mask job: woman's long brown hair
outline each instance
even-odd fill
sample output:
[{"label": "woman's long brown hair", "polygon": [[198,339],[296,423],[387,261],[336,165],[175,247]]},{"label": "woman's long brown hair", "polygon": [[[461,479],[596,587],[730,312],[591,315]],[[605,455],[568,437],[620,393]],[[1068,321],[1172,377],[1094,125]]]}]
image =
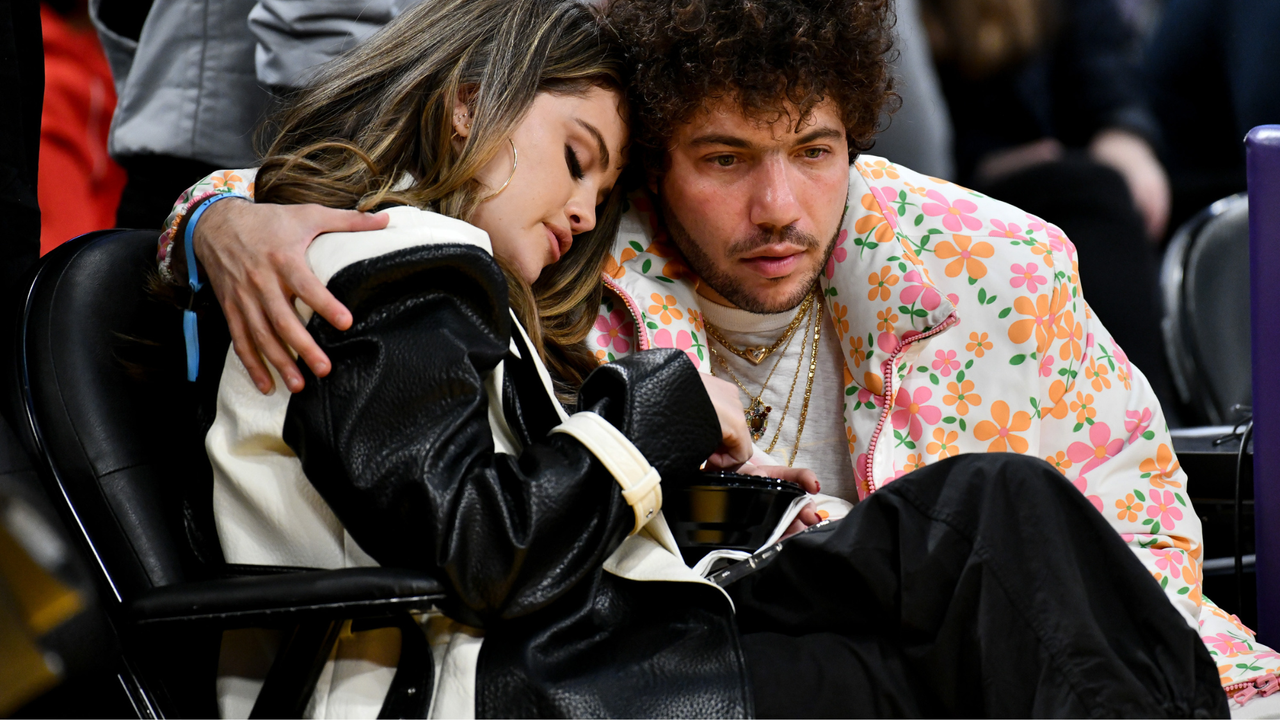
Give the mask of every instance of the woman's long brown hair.
[{"label": "woman's long brown hair", "polygon": [[[256,180],[255,201],[287,204],[316,203],[335,208],[374,209],[387,203],[410,205],[467,221],[490,190],[475,179],[478,171],[507,146],[507,140],[540,92],[575,95],[596,86],[622,90],[622,55],[602,31],[593,10],[575,0],[424,0],[355,50],[323,68],[307,88],[297,93],[263,133],[272,137]],[[512,306],[550,370],[562,400],[568,401],[597,361],[585,344],[602,298],[601,269],[622,213],[623,195],[617,188],[598,211],[595,230],[577,237],[570,252],[559,262],[547,268],[532,288],[499,259],[507,276]],[[453,110],[456,98],[465,97],[474,120],[471,135],[459,152],[454,147]]]}]

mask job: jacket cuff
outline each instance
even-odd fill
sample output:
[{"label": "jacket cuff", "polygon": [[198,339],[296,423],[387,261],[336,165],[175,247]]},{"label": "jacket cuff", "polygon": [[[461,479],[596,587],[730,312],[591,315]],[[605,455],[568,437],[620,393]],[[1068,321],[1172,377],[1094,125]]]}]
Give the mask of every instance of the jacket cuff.
[{"label": "jacket cuff", "polygon": [[661,477],[657,470],[651,466],[642,453],[615,427],[594,412],[584,411],[575,414],[550,432],[571,435],[585,446],[602,464],[621,486],[623,499],[634,509],[635,525],[630,534],[636,534],[655,516],[662,506]]}]

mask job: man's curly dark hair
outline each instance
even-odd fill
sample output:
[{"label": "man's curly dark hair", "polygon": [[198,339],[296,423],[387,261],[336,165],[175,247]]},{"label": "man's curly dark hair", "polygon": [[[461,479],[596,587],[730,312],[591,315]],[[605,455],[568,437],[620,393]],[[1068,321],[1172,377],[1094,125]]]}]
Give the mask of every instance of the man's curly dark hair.
[{"label": "man's curly dark hair", "polygon": [[[870,148],[882,110],[895,109],[898,102],[889,69],[894,17],[891,0],[612,0],[605,9],[605,21],[616,32],[629,58],[631,77],[629,92],[633,110],[632,146],[649,172],[661,172],[664,154],[678,126],[691,119],[698,110],[720,98],[732,97],[748,117],[770,122],[786,117],[798,128],[817,104],[828,98],[834,101],[847,131],[851,156]],[[800,111],[793,118],[788,109]]]}]

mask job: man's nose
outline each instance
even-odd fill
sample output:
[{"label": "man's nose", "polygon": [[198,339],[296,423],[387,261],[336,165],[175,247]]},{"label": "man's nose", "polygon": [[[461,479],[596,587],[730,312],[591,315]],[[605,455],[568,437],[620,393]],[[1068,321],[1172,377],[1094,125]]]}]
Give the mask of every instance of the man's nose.
[{"label": "man's nose", "polygon": [[751,212],[751,220],[753,224],[766,229],[773,230],[789,226],[799,220],[801,215],[800,206],[792,184],[791,171],[784,157],[772,157],[757,167]]}]

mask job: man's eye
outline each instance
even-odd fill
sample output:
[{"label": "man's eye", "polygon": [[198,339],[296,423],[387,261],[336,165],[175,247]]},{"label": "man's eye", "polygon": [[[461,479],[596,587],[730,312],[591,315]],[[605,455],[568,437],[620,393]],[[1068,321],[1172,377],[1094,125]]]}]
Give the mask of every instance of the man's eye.
[{"label": "man's eye", "polygon": [[820,159],[828,152],[823,148],[808,148],[803,151],[806,158],[811,159]]},{"label": "man's eye", "polygon": [[570,146],[565,145],[565,160],[572,177],[576,180],[581,180],[586,176],[575,151]]},{"label": "man's eye", "polygon": [[718,156],[712,159],[712,162],[719,167],[725,167],[725,168],[733,166],[736,162],[736,158],[732,156]]}]

